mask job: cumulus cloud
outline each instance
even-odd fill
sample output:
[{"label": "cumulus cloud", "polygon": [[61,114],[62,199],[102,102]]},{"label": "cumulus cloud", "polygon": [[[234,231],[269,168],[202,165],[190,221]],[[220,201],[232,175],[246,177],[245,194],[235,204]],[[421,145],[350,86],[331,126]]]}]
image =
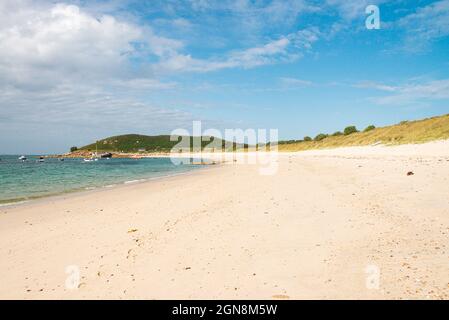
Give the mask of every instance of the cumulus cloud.
[{"label": "cumulus cloud", "polygon": [[[310,49],[312,43],[317,41],[319,32],[313,28],[304,30],[270,41],[263,45],[232,51],[220,57],[205,59],[198,59],[183,51],[184,44],[182,41],[156,35],[150,27],[137,25],[127,22],[120,21],[109,15],[94,16],[73,5],[64,4],[32,6],[30,2],[22,0],[19,4],[11,1],[3,2],[0,14],[0,84],[30,89],[34,86],[52,86],[64,81],[106,80],[120,78],[135,78],[133,63],[140,66],[138,78],[148,77],[155,72],[167,71],[211,71],[227,68],[241,67],[248,68],[280,61],[285,61],[299,56],[300,52],[293,53],[288,49]],[[271,10],[279,5],[274,2],[266,10]],[[34,81],[38,75],[40,82]],[[188,23],[182,19],[182,24]]]},{"label": "cumulus cloud", "polygon": [[[175,72],[209,72],[232,68],[252,68],[264,65],[295,60],[308,50],[319,37],[319,31],[313,27],[268,40],[261,44],[241,46],[216,56],[197,58],[187,52],[185,43],[181,40],[157,34],[151,26],[137,22],[133,19],[118,18],[112,14],[117,5],[95,2],[88,7],[67,3],[54,3],[42,0],[2,0],[0,4],[0,116],[1,132],[3,136],[11,136],[11,130],[20,127],[23,136],[27,134],[31,142],[37,129],[42,137],[52,127],[68,131],[82,128],[87,132],[94,128],[99,132],[104,128],[115,133],[134,127],[136,131],[151,132],[158,128],[165,132],[192,119],[192,115],[168,106],[158,106],[135,97],[150,97],[152,91],[176,90],[177,82],[163,80]],[[279,19],[288,13],[287,5],[275,0],[268,6],[254,6],[244,2],[239,3],[229,1],[226,5],[238,14],[249,15],[260,13]],[[180,28],[193,28],[190,20],[174,17],[173,24]],[[304,1],[289,1],[296,14],[304,8]],[[207,10],[211,2],[202,1],[191,4],[199,10]],[[221,6],[220,2],[214,2],[213,6]]]},{"label": "cumulus cloud", "polygon": [[[179,110],[159,106],[136,99],[133,95],[137,91],[149,94],[155,90],[172,90],[177,84],[173,82],[164,82],[152,76],[152,69],[141,66],[143,60],[171,55],[182,47],[182,42],[158,36],[150,28],[119,20],[109,15],[94,15],[74,5],[21,0],[17,1],[1,1],[0,6],[0,124],[2,137],[10,137],[20,128],[21,135],[31,141],[57,128],[66,132],[74,129],[81,137],[85,131],[93,135],[91,127],[96,132],[126,132],[125,128],[155,133],[154,129],[169,130],[189,121],[193,117]],[[3,152],[8,141],[2,141]],[[70,143],[71,135],[65,143]]]},{"label": "cumulus cloud", "polygon": [[132,55],[135,50],[132,43],[139,40],[142,36],[142,31],[131,25],[119,22],[110,16],[102,16],[97,19],[80,11],[78,7],[71,5],[58,4],[52,7],[34,10],[27,6],[16,8],[17,11],[3,11],[0,20],[8,21],[8,24],[3,23],[0,30],[0,65],[1,73],[0,84],[8,84],[12,86],[29,88],[38,84],[51,86],[71,78],[84,79],[97,79],[107,77],[112,77],[122,74],[124,66],[127,62],[127,56]]}]

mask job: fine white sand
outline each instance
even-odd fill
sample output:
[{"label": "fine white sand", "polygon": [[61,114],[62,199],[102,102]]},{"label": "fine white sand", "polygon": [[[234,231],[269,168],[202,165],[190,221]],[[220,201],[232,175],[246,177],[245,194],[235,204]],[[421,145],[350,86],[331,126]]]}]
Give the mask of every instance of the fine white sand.
[{"label": "fine white sand", "polygon": [[392,147],[364,147],[279,154],[275,174],[267,175],[260,174],[260,166],[233,161],[181,176],[40,200],[12,207],[0,207],[0,299],[39,299],[108,298],[115,299],[189,299],[193,298],[252,299],[354,298],[359,299],[448,299],[449,290],[449,140],[427,144]]}]

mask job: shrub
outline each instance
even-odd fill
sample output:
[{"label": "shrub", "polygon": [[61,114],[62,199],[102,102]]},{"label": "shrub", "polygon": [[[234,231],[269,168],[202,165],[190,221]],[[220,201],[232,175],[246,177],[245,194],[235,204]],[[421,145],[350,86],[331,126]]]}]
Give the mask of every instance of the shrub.
[{"label": "shrub", "polygon": [[357,128],[355,127],[357,126],[349,126],[345,128],[344,131],[344,135],[347,135],[358,132]]},{"label": "shrub", "polygon": [[367,132],[375,129],[376,127],[374,125],[371,125],[367,126],[364,130],[364,132]]},{"label": "shrub", "polygon": [[336,131],[336,132],[331,135],[334,136],[340,136],[344,134],[340,131]]},{"label": "shrub", "polygon": [[79,149],[75,146],[74,146],[70,148],[70,152],[74,152],[78,150]]},{"label": "shrub", "polygon": [[308,136],[305,136],[303,140],[306,141],[312,141],[312,138]]},{"label": "shrub", "polygon": [[329,136],[326,134],[321,133],[317,135],[314,140],[316,141],[320,141],[326,138],[327,137]]}]

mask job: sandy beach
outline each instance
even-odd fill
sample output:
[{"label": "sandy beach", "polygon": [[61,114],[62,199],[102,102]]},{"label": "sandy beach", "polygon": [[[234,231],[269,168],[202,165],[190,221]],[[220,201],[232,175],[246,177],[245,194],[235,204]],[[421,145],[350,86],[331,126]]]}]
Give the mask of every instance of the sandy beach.
[{"label": "sandy beach", "polygon": [[[420,145],[361,147],[279,154],[276,175],[260,175],[258,165],[235,162],[208,167],[188,174],[141,183],[44,199],[11,207],[0,207],[0,299],[9,299],[338,299],[449,299],[449,140]],[[76,288],[70,285],[74,275],[80,273]]]}]

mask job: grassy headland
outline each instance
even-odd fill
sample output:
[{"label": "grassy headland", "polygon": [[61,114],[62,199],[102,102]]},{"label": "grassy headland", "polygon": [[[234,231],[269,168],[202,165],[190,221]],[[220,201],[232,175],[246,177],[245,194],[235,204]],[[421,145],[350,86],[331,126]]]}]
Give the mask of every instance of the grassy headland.
[{"label": "grassy headland", "polygon": [[[116,153],[166,153],[171,151],[174,146],[178,144],[181,139],[180,137],[177,141],[170,141],[170,135],[149,136],[136,134],[115,136],[103,139],[75,150],[73,149],[74,153],[86,152],[87,151],[91,152],[98,150],[99,153],[109,152]],[[202,137],[201,148],[204,148],[212,143],[218,147],[229,151],[243,147],[243,144],[231,143],[221,139],[213,137]],[[190,145],[192,149],[194,145],[194,139],[199,139],[199,137],[182,137],[190,140]]]},{"label": "grassy headland", "polygon": [[[412,121],[403,121],[398,124],[376,128],[373,124],[360,131],[354,126],[349,126],[340,131],[330,134],[320,133],[313,138],[309,137],[305,137],[301,140],[279,141],[279,151],[296,151],[314,149],[334,148],[338,147],[371,145],[375,144],[394,145],[412,143],[422,143],[435,140],[444,139],[449,139],[449,114],[446,115]],[[135,134],[129,134],[106,138],[80,148],[73,149],[70,156],[87,156],[96,150],[100,153],[110,152],[115,155],[120,154],[124,155],[129,154],[142,153],[146,154],[157,153],[169,153],[172,149],[180,140],[176,141],[171,141],[169,135],[150,136]],[[221,146],[222,151],[242,150],[247,149],[249,145],[231,143],[221,139],[212,137],[202,137],[201,147],[203,148],[213,142],[218,146]],[[184,137],[190,139],[190,145],[193,146],[193,137]],[[215,151],[220,151],[218,147]]]},{"label": "grassy headland", "polygon": [[376,144],[393,145],[413,143],[420,143],[449,138],[449,114],[445,115],[414,121],[403,121],[399,124],[383,127],[375,128],[374,126],[370,126],[359,132],[354,130],[353,126],[347,127],[345,131],[331,134],[319,134],[314,139],[306,137],[302,140],[284,141],[279,141],[279,151],[296,151],[314,149],[332,148],[348,146],[359,146]]}]

